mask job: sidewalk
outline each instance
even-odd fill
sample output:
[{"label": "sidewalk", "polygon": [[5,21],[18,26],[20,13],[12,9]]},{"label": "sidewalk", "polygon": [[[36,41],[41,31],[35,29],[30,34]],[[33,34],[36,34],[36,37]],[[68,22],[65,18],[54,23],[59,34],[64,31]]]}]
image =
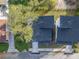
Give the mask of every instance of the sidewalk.
[{"label": "sidewalk", "polygon": [[40,54],[32,54],[28,52],[26,53],[12,53],[0,54],[0,59],[79,59],[79,53],[75,53],[70,55],[66,55],[62,53],[58,53],[48,52],[40,52]]}]

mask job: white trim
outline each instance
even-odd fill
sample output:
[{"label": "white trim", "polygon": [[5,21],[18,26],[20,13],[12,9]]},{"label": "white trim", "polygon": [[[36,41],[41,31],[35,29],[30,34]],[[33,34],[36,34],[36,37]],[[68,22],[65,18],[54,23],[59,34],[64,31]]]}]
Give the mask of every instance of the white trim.
[{"label": "white trim", "polygon": [[64,53],[73,53],[74,52],[74,48],[73,50],[72,45],[66,45],[66,47],[64,51]]},{"label": "white trim", "polygon": [[56,26],[59,27],[60,27],[60,19],[59,17],[56,21]]},{"label": "white trim", "polygon": [[[53,49],[51,48],[39,48],[38,51],[53,51]],[[32,48],[30,48],[29,51],[32,51]]]},{"label": "white trim", "polygon": [[59,17],[56,21],[55,26],[56,24],[56,29],[55,27],[56,31],[55,30],[56,34],[55,33],[56,37],[55,35],[55,43],[57,40],[58,35],[57,37],[58,31],[58,27],[60,27],[60,19]]},{"label": "white trim", "polygon": [[[61,51],[59,52],[64,52],[65,48],[39,48],[38,50],[42,52],[43,51],[48,51],[57,52]],[[32,48],[30,48],[29,51],[32,51]]]},{"label": "white trim", "polygon": [[0,20],[7,20],[9,18],[5,16],[0,16]]},{"label": "white trim", "polygon": [[32,42],[32,53],[39,53],[38,46],[38,42]]},{"label": "white trim", "polygon": [[[52,51],[53,52],[64,52],[64,54],[66,49],[64,48],[39,48],[39,50],[38,48],[39,52],[48,52]],[[32,51],[32,48],[30,48],[29,51]],[[71,53],[73,50],[72,48]],[[70,51],[66,52],[69,53],[69,52]]]}]

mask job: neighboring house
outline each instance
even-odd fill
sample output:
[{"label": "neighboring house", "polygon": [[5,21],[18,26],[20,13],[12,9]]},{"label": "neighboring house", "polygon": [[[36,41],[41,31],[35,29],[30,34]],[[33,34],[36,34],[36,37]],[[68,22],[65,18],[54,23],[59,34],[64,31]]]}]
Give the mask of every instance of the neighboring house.
[{"label": "neighboring house", "polygon": [[6,20],[4,20],[0,19],[0,42],[5,42],[6,38]]},{"label": "neighboring house", "polygon": [[76,9],[77,8],[77,4],[78,4],[77,0],[57,0],[57,3],[55,8],[58,9]]},{"label": "neighboring house", "polygon": [[8,0],[0,0],[0,42],[6,42],[6,30],[7,18],[7,13],[6,12],[7,8],[6,3]]},{"label": "neighboring house", "polygon": [[5,4],[7,0],[0,0],[0,4]]}]

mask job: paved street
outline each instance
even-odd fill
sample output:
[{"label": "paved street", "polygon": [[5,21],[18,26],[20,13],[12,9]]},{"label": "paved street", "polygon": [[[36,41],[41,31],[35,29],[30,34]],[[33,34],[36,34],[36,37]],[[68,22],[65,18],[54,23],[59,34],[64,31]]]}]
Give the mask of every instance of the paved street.
[{"label": "paved street", "polygon": [[0,59],[79,59],[79,53],[75,53],[70,55],[65,55],[62,53],[58,53],[46,52],[42,52],[39,54],[32,54],[28,52],[26,53],[10,53],[4,54],[0,54]]}]

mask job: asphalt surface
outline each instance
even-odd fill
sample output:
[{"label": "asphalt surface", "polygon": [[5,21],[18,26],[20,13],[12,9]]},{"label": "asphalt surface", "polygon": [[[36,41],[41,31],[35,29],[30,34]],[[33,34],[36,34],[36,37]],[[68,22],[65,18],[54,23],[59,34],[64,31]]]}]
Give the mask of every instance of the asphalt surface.
[{"label": "asphalt surface", "polygon": [[0,59],[79,59],[79,53],[69,54],[59,53],[47,52],[40,52],[40,54],[33,54],[29,52],[24,52],[22,53],[3,53],[5,54],[1,53],[0,55]]}]

